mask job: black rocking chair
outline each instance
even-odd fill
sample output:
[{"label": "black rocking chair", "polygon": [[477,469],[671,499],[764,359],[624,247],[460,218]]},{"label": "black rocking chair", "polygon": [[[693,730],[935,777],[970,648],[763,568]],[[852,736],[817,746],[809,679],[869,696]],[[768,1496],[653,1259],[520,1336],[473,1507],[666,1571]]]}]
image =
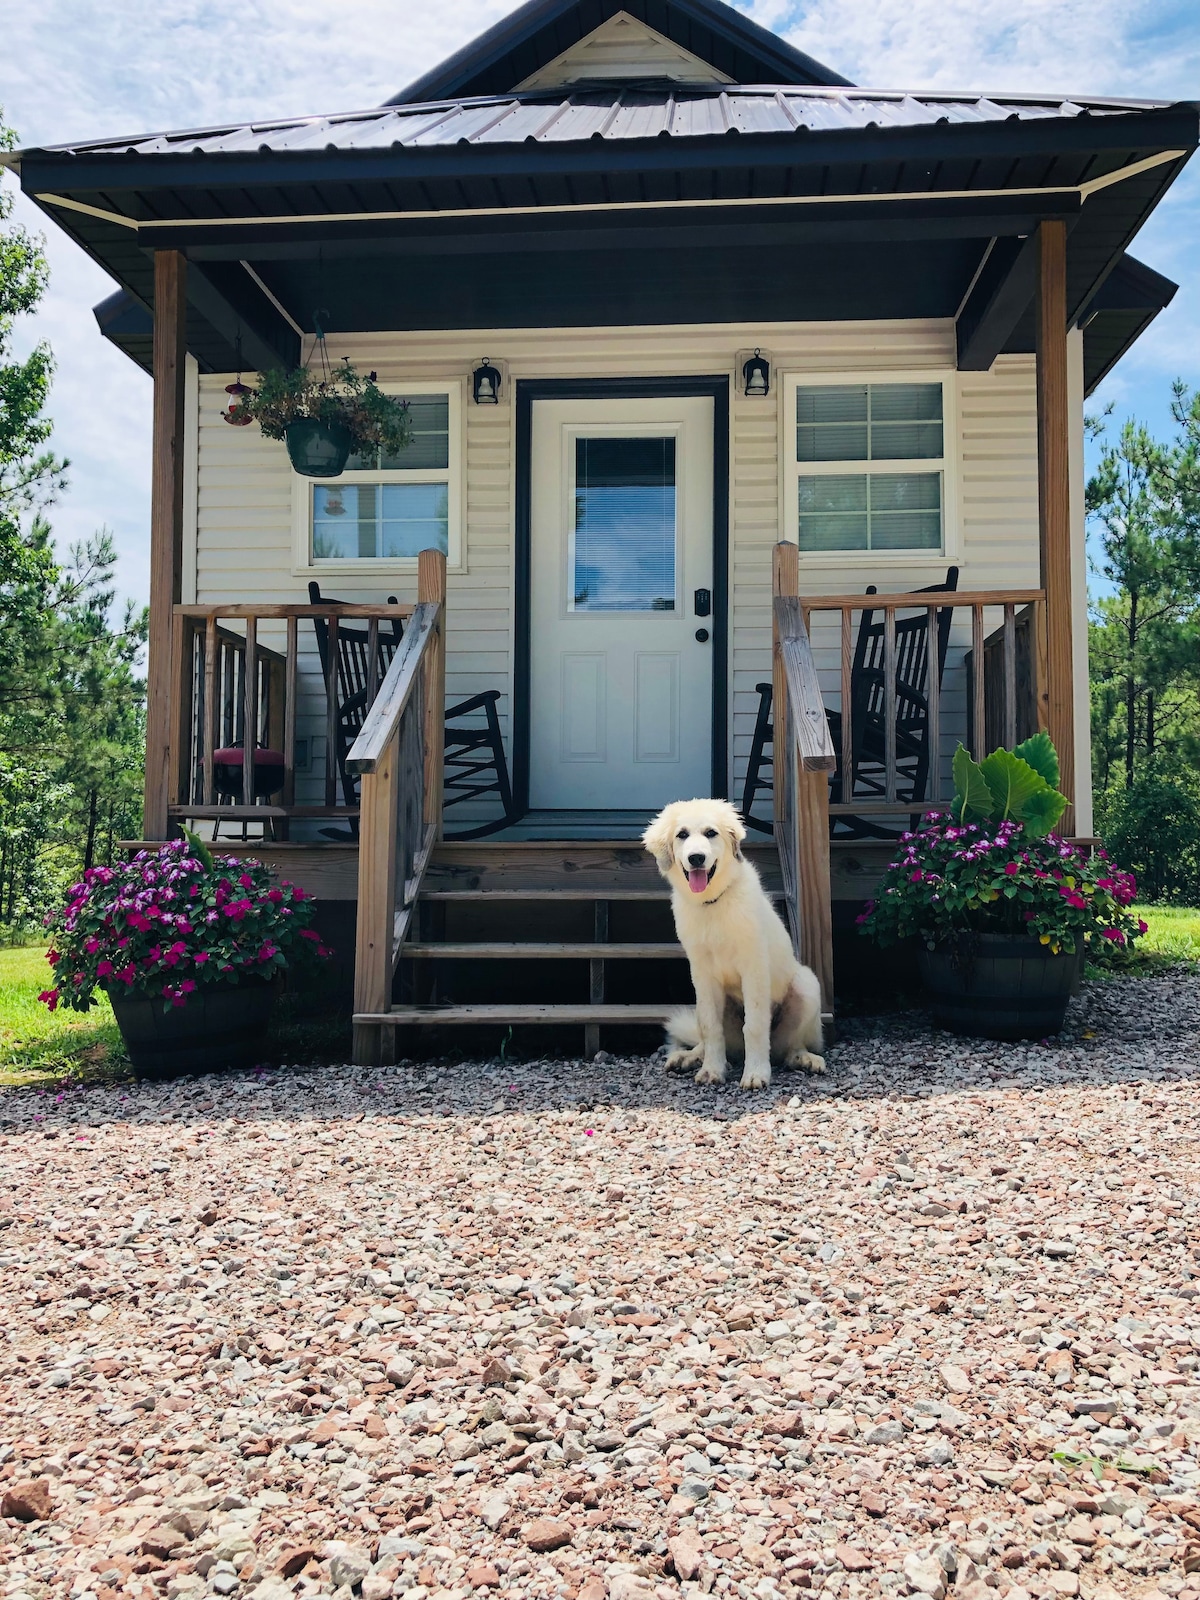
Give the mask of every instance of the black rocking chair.
[{"label": "black rocking chair", "polygon": [[[917,616],[897,620],[895,627],[895,666],[896,808],[925,799],[930,765],[928,683],[928,613],[923,610]],[[874,622],[872,610],[863,609],[851,673],[851,779],[846,799],[882,800],[887,796],[884,622]],[[765,748],[772,743],[772,683],[758,683],[759,705],[743,790],[742,813],[747,826],[770,834],[773,824],[752,816],[751,809],[759,794],[773,791],[773,775],[765,776],[763,767],[772,763]],[[831,817],[832,837],[895,839],[904,830],[852,815]],[[841,713],[827,710],[826,715],[838,759],[829,799],[841,804],[845,790],[841,759]],[[937,682],[940,689],[943,680],[953,607],[937,608]],[[960,569],[949,567],[945,581],[913,592],[917,594],[954,592]],[[865,591],[868,595],[878,592],[873,584]]]},{"label": "black rocking chair", "polygon": [[[502,809],[502,817],[469,829],[444,833],[446,840],[472,839],[495,833],[516,819],[497,709],[500,691],[489,689],[448,707],[445,713],[443,815],[456,805],[487,795],[498,795]],[[328,621],[316,616],[313,621],[327,693],[336,693],[337,766],[345,805],[356,808],[359,803],[359,777],[348,770],[346,758],[367,716],[370,671],[368,630],[339,623],[336,686],[332,688]],[[376,685],[381,684],[404,634],[402,620],[395,619],[379,626]],[[308,583],[310,603],[339,603],[331,597],[322,595],[316,581]],[[358,835],[357,819],[350,819],[351,838]],[[330,836],[347,837],[338,830],[322,830]],[[388,596],[388,604],[396,604],[395,596]]]}]

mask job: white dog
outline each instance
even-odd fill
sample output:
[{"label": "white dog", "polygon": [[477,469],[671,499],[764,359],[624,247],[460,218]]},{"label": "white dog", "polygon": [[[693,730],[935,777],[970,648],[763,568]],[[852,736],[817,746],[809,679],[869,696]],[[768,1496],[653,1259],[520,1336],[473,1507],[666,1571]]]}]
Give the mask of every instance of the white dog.
[{"label": "white dog", "polygon": [[740,851],[746,832],[737,811],[726,801],[698,799],[669,804],[644,832],[643,843],[672,887],[672,907],[677,934],[689,961],[697,1005],[674,1013],[667,1023],[668,1040],[676,1047],[666,1063],[669,1070],[697,1067],[695,1082],[716,1084],[725,1081],[727,1052],[745,1055],[741,1087],[752,1090],[770,1085],[772,1057],[781,1065],[823,1072],[822,1029],[819,983],[814,973],[796,960],[787,931],[763,889],[757,872]]}]

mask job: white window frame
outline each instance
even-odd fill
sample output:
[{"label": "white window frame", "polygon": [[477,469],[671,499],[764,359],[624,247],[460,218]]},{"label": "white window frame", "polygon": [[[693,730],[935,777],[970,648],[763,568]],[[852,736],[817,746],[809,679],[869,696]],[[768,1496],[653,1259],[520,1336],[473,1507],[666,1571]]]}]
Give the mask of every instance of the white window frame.
[{"label": "white window frame", "polygon": [[324,574],[335,578],[404,576],[417,573],[417,557],[377,557],[316,560],[312,557],[313,488],[360,484],[443,483],[447,485],[447,566],[450,571],[463,572],[465,557],[461,507],[465,504],[463,432],[464,383],[442,380],[379,384],[382,391],[400,398],[444,394],[448,400],[448,465],[444,468],[390,468],[350,470],[332,478],[309,478],[292,471],[292,492],[294,559],[293,576],[320,580]]},{"label": "white window frame", "polygon": [[[875,475],[902,472],[940,472],[942,479],[942,549],[814,551],[799,550],[801,567],[826,568],[877,569],[882,566],[901,568],[926,568],[944,561],[949,565],[961,560],[959,517],[959,403],[957,373],[951,368],[840,372],[793,368],[781,374],[781,485],[783,538],[799,546],[798,480],[802,476]],[[940,382],[943,396],[943,456],[939,458],[910,458],[890,460],[798,462],[796,458],[797,388]]]}]

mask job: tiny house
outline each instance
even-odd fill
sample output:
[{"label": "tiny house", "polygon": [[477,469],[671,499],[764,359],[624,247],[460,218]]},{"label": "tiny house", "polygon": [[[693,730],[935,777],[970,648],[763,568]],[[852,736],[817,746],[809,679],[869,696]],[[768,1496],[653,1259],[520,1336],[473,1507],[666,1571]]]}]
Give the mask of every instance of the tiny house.
[{"label": "tiny house", "polygon": [[[119,288],[96,309],[102,331],[155,378],[146,840],[189,822],[275,862],[328,900],[356,904],[356,1052],[378,1060],[405,1025],[570,1023],[597,1049],[603,1028],[645,1026],[687,988],[654,869],[635,842],[648,817],[669,800],[711,792],[743,804],[760,866],[833,1005],[835,925],[863,898],[898,832],[945,797],[956,743],[982,748],[1045,726],[1060,750],[1071,834],[1091,835],[1082,415],[1086,397],[1175,292],[1128,251],[1198,142],[1197,108],[1157,101],[862,89],[716,0],[532,0],[379,108],[21,151],[7,159],[30,197],[114,276]],[[229,389],[256,371],[346,358],[410,405],[412,441],[395,456],[352,457],[334,479],[295,473],[283,446],[228,421]]]}]

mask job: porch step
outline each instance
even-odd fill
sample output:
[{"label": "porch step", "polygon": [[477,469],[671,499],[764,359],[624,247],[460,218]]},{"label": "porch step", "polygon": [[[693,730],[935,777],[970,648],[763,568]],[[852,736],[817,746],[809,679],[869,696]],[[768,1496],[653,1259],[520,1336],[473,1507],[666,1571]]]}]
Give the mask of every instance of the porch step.
[{"label": "porch step", "polygon": [[563,943],[541,942],[511,943],[430,941],[405,943],[404,957],[431,959],[558,959],[577,960],[686,959],[682,947],[677,944],[660,941],[643,943],[622,942],[600,943]]},{"label": "porch step", "polygon": [[358,1025],[436,1024],[596,1024],[661,1025],[678,1006],[674,1003],[644,1005],[634,1004],[581,1003],[577,1004],[535,1004],[513,1005],[497,1004],[397,1005],[388,1012],[356,1014],[353,1020]]}]

